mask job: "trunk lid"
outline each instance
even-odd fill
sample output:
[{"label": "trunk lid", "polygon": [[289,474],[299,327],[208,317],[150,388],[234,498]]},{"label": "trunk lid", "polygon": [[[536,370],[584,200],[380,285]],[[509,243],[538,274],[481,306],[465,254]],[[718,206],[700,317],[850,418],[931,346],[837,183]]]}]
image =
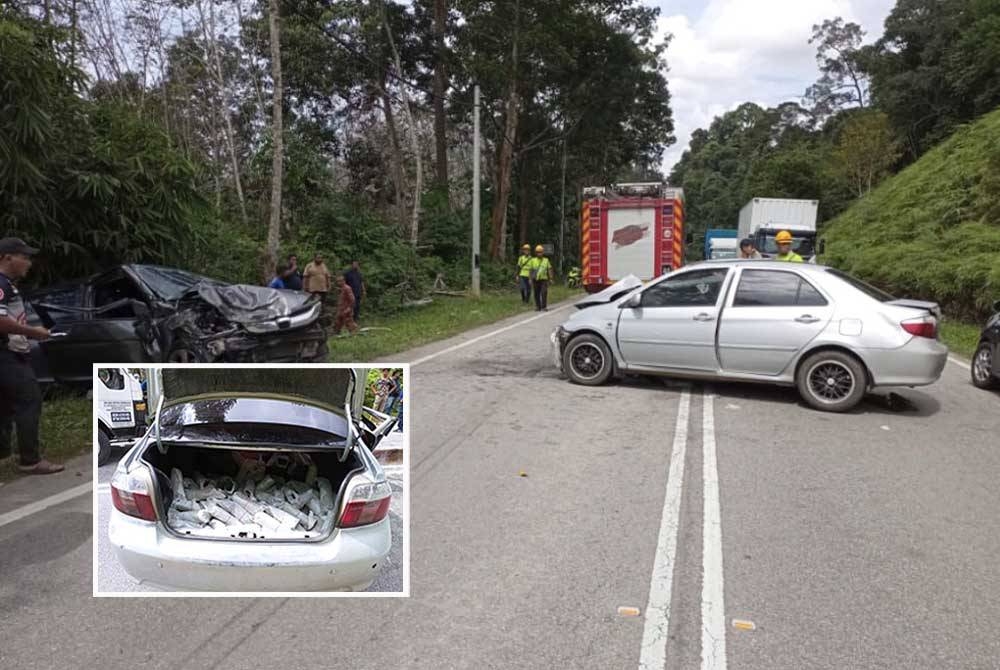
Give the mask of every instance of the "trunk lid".
[{"label": "trunk lid", "polygon": [[940,321],[942,318],[942,311],[938,303],[934,302],[909,299],[897,299],[887,302],[886,304],[897,306],[924,310],[930,313]]},{"label": "trunk lid", "polygon": [[364,388],[357,383],[358,372],[352,369],[202,368],[173,368],[160,371],[159,387],[163,405],[159,418],[159,440],[186,442],[207,442],[216,444],[277,449],[293,449],[308,446],[345,450],[344,459],[357,443],[350,423],[360,415]]}]

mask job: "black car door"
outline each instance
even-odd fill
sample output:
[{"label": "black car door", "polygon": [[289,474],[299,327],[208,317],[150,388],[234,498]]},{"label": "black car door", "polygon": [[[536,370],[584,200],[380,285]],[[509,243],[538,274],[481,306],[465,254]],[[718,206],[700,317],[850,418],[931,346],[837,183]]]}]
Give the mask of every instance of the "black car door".
[{"label": "black car door", "polygon": [[58,325],[51,330],[51,338],[43,344],[52,376],[61,381],[78,381],[91,378],[93,363],[139,363],[159,360],[159,351],[148,344],[150,324],[148,298],[138,283],[120,268],[95,278],[85,289],[85,312],[81,318]]},{"label": "black car door", "polygon": [[88,320],[88,311],[85,304],[86,286],[81,283],[52,288],[31,296],[29,303],[29,315],[33,315],[39,323],[31,325],[42,325],[50,330],[50,339],[39,342],[32,340],[31,359],[37,375],[42,381],[67,381],[89,379],[91,374],[89,365],[85,368],[78,359],[70,334],[74,332]]}]

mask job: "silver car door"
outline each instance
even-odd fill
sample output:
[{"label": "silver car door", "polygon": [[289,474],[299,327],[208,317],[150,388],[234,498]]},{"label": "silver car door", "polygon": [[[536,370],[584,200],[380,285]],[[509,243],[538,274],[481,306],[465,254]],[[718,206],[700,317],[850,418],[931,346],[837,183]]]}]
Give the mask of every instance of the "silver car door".
[{"label": "silver car door", "polygon": [[802,275],[796,272],[776,269],[753,269],[743,268],[737,280],[736,290],[732,291],[720,324],[718,346],[722,371],[777,376],[788,366],[798,353],[824,329],[832,317],[834,307],[830,300]]},{"label": "silver car door", "polygon": [[730,270],[727,266],[676,273],[645,289],[637,296],[639,306],[627,306],[622,308],[618,326],[618,342],[626,365],[653,368],[666,368],[702,371],[715,371],[718,367],[715,350],[717,322],[725,281]]}]

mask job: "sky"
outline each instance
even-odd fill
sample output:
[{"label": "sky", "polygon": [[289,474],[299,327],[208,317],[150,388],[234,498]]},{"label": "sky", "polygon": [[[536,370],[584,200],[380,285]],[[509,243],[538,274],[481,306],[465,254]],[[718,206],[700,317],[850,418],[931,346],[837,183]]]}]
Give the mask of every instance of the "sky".
[{"label": "sky", "polygon": [[687,147],[693,130],[709,126],[713,118],[749,101],[772,107],[780,102],[800,99],[808,86],[818,78],[815,47],[809,44],[813,25],[837,16],[858,23],[866,33],[865,42],[873,42],[882,35],[884,21],[897,0],[645,0],[660,9],[659,33],[674,35],[666,53],[669,69],[668,78],[677,142],[665,151],[663,167],[667,175]]}]

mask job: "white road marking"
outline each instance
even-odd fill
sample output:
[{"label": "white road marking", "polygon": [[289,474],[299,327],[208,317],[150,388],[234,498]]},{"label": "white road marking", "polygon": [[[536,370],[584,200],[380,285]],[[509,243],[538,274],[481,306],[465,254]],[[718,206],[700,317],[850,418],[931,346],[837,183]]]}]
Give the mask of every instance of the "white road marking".
[{"label": "white road marking", "polygon": [[411,368],[448,353],[459,350],[476,343],[490,338],[539,319],[546,317],[570,307],[572,305],[565,305],[547,312],[543,312],[537,315],[517,322],[474,338],[452,346],[437,352],[418,359],[410,363]]},{"label": "white road marking", "polygon": [[971,370],[971,365],[968,363],[959,359],[949,356],[948,360],[954,364],[967,370]]},{"label": "white road marking", "polygon": [[727,666],[726,657],[726,627],[724,601],[723,557],[720,501],[714,419],[714,395],[706,393],[703,397],[703,471],[704,493],[703,549],[702,618],[702,670],[725,670]]},{"label": "white road marking", "polygon": [[48,508],[62,503],[93,491],[93,483],[89,482],[66,490],[0,515],[0,527],[19,520]]},{"label": "white road marking", "polygon": [[690,390],[684,389],[680,398],[663,509],[652,573],[648,603],[646,608],[639,666],[640,670],[661,670],[665,667],[672,589],[684,472],[690,405]]}]

